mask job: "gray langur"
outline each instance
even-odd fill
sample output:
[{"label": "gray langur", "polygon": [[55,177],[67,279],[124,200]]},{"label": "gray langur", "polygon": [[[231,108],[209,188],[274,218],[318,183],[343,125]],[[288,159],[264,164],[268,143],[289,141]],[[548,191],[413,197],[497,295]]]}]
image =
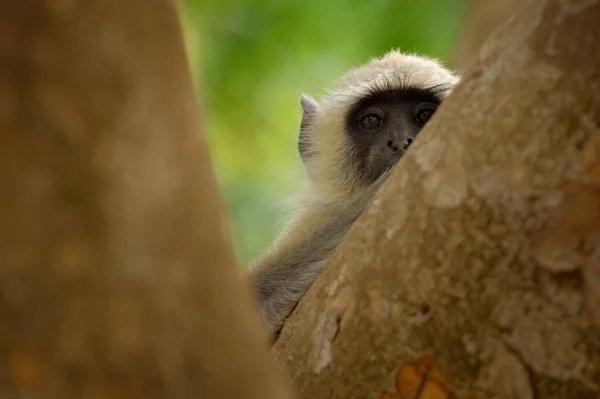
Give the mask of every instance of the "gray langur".
[{"label": "gray langur", "polygon": [[299,136],[298,150],[310,179],[308,188],[301,196],[292,216],[268,250],[250,265],[248,275],[261,310],[263,323],[272,337],[276,336],[284,321],[314,281],[335,249],[358,216],[439,105],[459,81],[459,76],[445,68],[434,59],[392,51],[382,57],[373,59],[365,65],[350,71],[341,77],[332,90],[319,102],[305,95],[301,99],[302,117]]}]

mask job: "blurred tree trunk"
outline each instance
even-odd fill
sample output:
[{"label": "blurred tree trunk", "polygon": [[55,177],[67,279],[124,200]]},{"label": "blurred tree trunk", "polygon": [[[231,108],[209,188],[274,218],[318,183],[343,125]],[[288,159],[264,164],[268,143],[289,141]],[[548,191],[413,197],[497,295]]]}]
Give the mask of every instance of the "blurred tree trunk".
[{"label": "blurred tree trunk", "polygon": [[240,278],[224,226],[221,206],[198,121],[197,106],[187,68],[174,2],[169,0],[80,2],[27,0],[4,2],[0,7],[0,349],[0,398],[283,398],[282,385],[269,360],[266,343],[249,295]]},{"label": "blurred tree trunk", "polygon": [[522,0],[487,1],[483,0],[472,0],[468,11],[461,25],[461,29],[450,62],[451,67],[458,70],[464,70],[474,60],[482,46],[494,31],[520,10],[524,3]]},{"label": "blurred tree trunk", "polygon": [[531,2],[487,45],[454,93],[441,107],[349,233],[325,269],[291,315],[272,351],[277,361],[288,370],[301,398],[416,398],[597,399],[600,395],[600,68],[599,1],[551,0]]}]

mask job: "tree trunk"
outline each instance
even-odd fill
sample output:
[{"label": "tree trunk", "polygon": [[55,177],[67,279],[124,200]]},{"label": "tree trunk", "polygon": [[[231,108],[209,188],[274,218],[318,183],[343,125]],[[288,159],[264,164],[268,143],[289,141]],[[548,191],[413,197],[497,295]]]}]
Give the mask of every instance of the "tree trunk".
[{"label": "tree trunk", "polygon": [[462,70],[469,66],[474,60],[483,45],[497,28],[506,22],[510,17],[515,15],[524,4],[522,0],[485,1],[477,0],[472,0],[468,11],[462,24],[450,64],[451,67],[458,70]]},{"label": "tree trunk", "polygon": [[240,280],[224,226],[222,208],[202,137],[174,4],[171,0],[78,2],[29,0],[4,2],[0,7],[0,354],[0,398],[286,398],[270,360],[256,310],[251,307],[250,294]]},{"label": "tree trunk", "polygon": [[456,91],[445,101],[333,255],[328,265],[291,315],[273,349],[277,361],[288,369],[301,398],[569,398],[600,398],[600,68],[599,1],[553,0],[532,2],[494,38],[467,73]]}]

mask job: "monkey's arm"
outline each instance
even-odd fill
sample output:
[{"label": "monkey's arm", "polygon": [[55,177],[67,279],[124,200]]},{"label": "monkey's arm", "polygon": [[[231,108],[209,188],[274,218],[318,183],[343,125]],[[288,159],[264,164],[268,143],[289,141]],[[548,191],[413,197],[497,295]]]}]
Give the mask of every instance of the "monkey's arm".
[{"label": "monkey's arm", "polygon": [[299,240],[292,246],[281,248],[274,248],[256,263],[249,273],[249,278],[254,292],[258,300],[264,325],[272,337],[280,329],[284,321],[314,281],[326,263],[329,257],[358,216],[360,209],[334,216],[324,227],[307,236],[304,240]]}]

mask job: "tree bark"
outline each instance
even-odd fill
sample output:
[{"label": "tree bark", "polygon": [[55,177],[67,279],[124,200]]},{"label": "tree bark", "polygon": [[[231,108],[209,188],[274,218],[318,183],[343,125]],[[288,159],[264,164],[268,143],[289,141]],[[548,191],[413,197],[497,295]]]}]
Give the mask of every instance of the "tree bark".
[{"label": "tree bark", "polygon": [[287,398],[270,361],[264,336],[248,292],[239,275],[224,226],[222,209],[203,140],[174,4],[171,0],[78,2],[29,0],[3,2],[0,11],[0,398]]},{"label": "tree bark", "polygon": [[291,315],[273,349],[276,361],[287,369],[301,398],[553,398],[600,398],[600,68],[600,28],[600,1],[551,0],[529,2],[519,15],[497,33],[465,75],[456,91],[444,102],[333,255],[328,265]]},{"label": "tree bark", "polygon": [[473,62],[481,47],[495,31],[511,17],[515,15],[525,3],[521,0],[486,1],[476,0],[472,0],[469,9],[463,21],[450,63],[451,67],[457,70],[464,70]]}]

